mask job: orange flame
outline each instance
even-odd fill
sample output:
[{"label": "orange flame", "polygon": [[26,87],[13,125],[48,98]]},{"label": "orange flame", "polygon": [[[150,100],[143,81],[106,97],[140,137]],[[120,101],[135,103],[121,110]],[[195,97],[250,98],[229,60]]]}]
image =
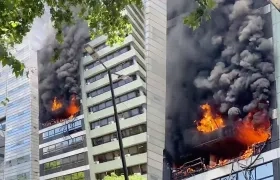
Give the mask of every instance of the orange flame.
[{"label": "orange flame", "polygon": [[55,97],[52,104],[51,110],[54,111],[58,110],[59,109],[63,106],[61,102],[58,100],[57,101],[57,97]]},{"label": "orange flame", "polygon": [[187,173],[191,173],[195,172],[195,170],[191,168],[187,168]]},{"label": "orange flame", "polygon": [[72,96],[70,102],[69,107],[68,105],[67,111],[70,116],[71,119],[75,114],[79,112],[80,108],[77,104],[76,96]]},{"label": "orange flame", "polygon": [[219,159],[217,164],[217,162],[212,162],[212,164],[207,167],[210,169],[212,169],[219,166],[223,166],[229,163],[231,161],[228,159]]},{"label": "orange flame", "polygon": [[253,152],[253,148],[248,148],[240,157],[239,159],[244,160],[242,159],[246,159],[252,156],[254,151]]},{"label": "orange flame", "polygon": [[211,108],[212,107],[208,104],[203,104],[205,105],[201,105],[201,109],[203,110],[203,117],[199,122],[197,126],[198,131],[200,131],[206,133],[214,131],[225,126],[222,117],[216,114],[213,114]]},{"label": "orange flame", "polygon": [[271,136],[270,128],[270,123],[268,115],[266,113],[262,113],[260,117],[262,118],[260,123],[259,123],[256,125],[253,121],[253,114],[251,113],[249,113],[245,119],[241,122],[238,122],[236,128],[237,126],[237,139],[244,144],[245,144],[249,147],[251,147],[255,145],[255,144],[262,143],[268,140]]}]

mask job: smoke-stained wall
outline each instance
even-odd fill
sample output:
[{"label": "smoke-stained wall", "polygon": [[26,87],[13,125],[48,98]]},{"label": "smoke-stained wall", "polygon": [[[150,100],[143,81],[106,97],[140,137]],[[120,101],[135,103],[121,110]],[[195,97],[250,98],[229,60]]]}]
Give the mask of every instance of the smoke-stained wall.
[{"label": "smoke-stained wall", "polygon": [[[83,46],[89,38],[89,30],[87,24],[83,22],[79,21],[76,24],[70,27],[66,27],[63,29],[64,39],[63,45],[58,43],[55,38],[55,31],[50,32],[47,41],[39,52],[38,58],[39,80],[40,110],[40,122],[43,123],[52,119],[53,114],[51,112],[51,104],[54,97],[58,97],[58,99],[63,100],[65,104],[69,103],[70,97],[73,94],[79,95],[80,91],[79,74],[79,63],[81,60],[83,52]],[[55,62],[51,60],[55,51],[59,51],[61,56]]]},{"label": "smoke-stained wall", "polygon": [[201,119],[200,104],[209,103],[215,108],[217,112],[227,116],[231,114],[237,114],[244,115],[257,106],[257,102],[261,100],[270,100],[273,91],[272,89],[274,81],[274,69],[272,51],[272,45],[269,39],[271,36],[271,22],[270,16],[262,15],[261,11],[255,10],[267,4],[267,1],[235,0],[219,0],[217,8],[213,11],[211,20],[205,23],[197,30],[193,31],[183,24],[182,15],[186,15],[195,7],[193,1],[189,0],[169,0],[167,9],[168,13],[167,58],[167,82],[166,133],[166,147],[175,161],[185,154],[187,149],[185,143],[189,138],[184,136],[184,132],[195,126],[194,121]]}]

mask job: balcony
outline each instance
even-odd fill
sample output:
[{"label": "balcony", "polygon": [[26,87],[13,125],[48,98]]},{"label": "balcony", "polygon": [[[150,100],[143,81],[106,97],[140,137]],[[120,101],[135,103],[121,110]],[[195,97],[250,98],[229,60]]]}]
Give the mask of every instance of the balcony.
[{"label": "balcony", "polygon": [[[97,146],[92,147],[90,151],[89,149],[89,156],[97,155],[100,154],[112,151],[119,149],[119,147],[118,140],[114,140],[114,141]],[[147,141],[147,133],[145,132],[143,133],[128,137],[121,139],[123,140],[123,144],[124,148],[127,147],[133,146],[134,145],[143,143]]]},{"label": "balcony", "polygon": [[[99,173],[111,171],[113,170],[122,168],[122,164],[121,159],[117,159],[115,160],[99,164],[95,164],[94,171],[95,173]],[[126,157],[127,168],[128,167],[135,166],[135,165],[147,163],[147,153],[142,153],[144,154],[133,155],[135,156],[130,156]]]},{"label": "balcony", "polygon": [[[119,104],[117,104],[117,111],[120,112],[137,107],[138,107],[141,105],[146,103],[146,96],[140,96],[136,98],[134,98],[132,99]],[[88,122],[97,121],[95,120],[101,119],[107,116],[112,115],[113,115],[113,107],[110,107],[94,113],[89,113],[88,116]],[[120,91],[115,90],[116,97],[118,95],[116,94],[121,94],[121,92],[127,92],[127,89],[131,89],[132,90],[129,85],[133,84],[131,83],[123,87],[122,91]],[[107,100],[110,94],[106,94],[111,92],[108,92],[103,94],[103,96],[107,95]],[[96,98],[92,98],[91,103],[94,103]],[[121,88],[117,90],[119,90],[122,88],[120,87]]]},{"label": "balcony", "polygon": [[95,39],[87,43],[88,44],[94,47],[98,44],[98,45],[106,41],[107,37],[105,36],[99,36],[101,37],[93,38]]},{"label": "balcony", "polygon": [[[121,47],[128,45],[133,40],[132,35],[128,35],[130,36],[126,37],[124,41],[120,47],[120,45],[116,45],[112,47],[109,46],[104,48],[97,52],[100,57],[104,56],[110,53],[115,51]],[[83,61],[83,65],[87,65],[92,62],[94,61],[92,57],[91,56],[88,56],[84,57],[82,61]],[[88,43],[92,45],[95,43]]]},{"label": "balcony", "polygon": [[[142,123],[146,122],[146,113],[145,113],[125,119],[121,120],[120,118],[120,127],[121,129],[125,129],[130,127],[135,126],[139,124],[144,124]],[[112,133],[116,131],[116,124],[114,123],[98,128],[96,128],[90,131],[90,138],[100,137],[101,136],[105,135],[109,133]]]}]

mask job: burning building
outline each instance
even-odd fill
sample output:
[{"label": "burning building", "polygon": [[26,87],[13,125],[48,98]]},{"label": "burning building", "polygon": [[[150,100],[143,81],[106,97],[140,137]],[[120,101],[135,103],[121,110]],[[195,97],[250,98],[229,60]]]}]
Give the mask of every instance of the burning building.
[{"label": "burning building", "polygon": [[[86,140],[84,122],[84,118],[82,110],[80,87],[80,71],[79,66],[83,56],[83,46],[88,41],[89,33],[87,24],[78,21],[75,25],[63,29],[64,40],[62,44],[58,43],[55,38],[55,32],[51,31],[49,35],[48,40],[38,54],[39,98],[39,124],[40,128],[39,135],[39,141],[40,145],[39,152],[39,162],[40,178],[45,179],[56,178],[80,178],[90,180],[88,168],[83,168],[88,165],[88,157],[87,150],[84,150],[87,145]],[[58,58],[54,61],[51,60],[59,52]]]},{"label": "burning building", "polygon": [[[275,81],[273,48],[272,41],[270,4],[266,1],[239,0],[217,1],[216,7],[211,14],[212,18],[208,21],[203,23],[197,30],[193,31],[182,23],[182,18],[195,7],[194,1],[184,1],[176,0],[168,3],[168,13],[167,64],[167,87],[166,132],[166,160],[171,168],[180,175],[182,179],[214,168],[218,166],[223,166],[233,161],[245,159],[259,152],[272,137],[272,122],[270,116],[270,110],[275,107]],[[195,163],[196,167],[190,165]]]},{"label": "burning building", "polygon": [[[80,112],[80,96],[79,63],[82,57],[83,47],[89,36],[87,25],[79,21],[74,27],[65,27],[63,31],[64,33],[64,41],[62,45],[58,43],[53,35],[51,36],[43,49],[39,53],[39,83],[40,105],[40,121],[42,126],[47,126],[64,119],[70,118],[76,115]],[[53,56],[58,52],[61,54],[55,62],[52,61]]]}]

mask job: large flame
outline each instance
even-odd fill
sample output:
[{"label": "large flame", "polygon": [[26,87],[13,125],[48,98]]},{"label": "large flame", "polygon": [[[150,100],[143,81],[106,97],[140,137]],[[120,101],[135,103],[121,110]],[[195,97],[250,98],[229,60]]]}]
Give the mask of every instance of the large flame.
[{"label": "large flame", "polygon": [[70,118],[74,116],[75,114],[79,112],[80,108],[77,104],[77,101],[76,96],[73,95],[71,98],[70,103],[67,109],[67,112],[70,116]]},{"label": "large flame", "polygon": [[260,121],[258,124],[254,123],[253,118],[253,113],[249,113],[241,122],[237,122],[236,126],[237,134],[237,139],[242,143],[247,145],[248,146],[253,146],[253,145],[267,141],[271,136],[270,128],[270,123],[268,114],[264,111],[259,115]]},{"label": "large flame", "polygon": [[61,108],[62,108],[63,104],[56,98],[58,97],[55,97],[52,104],[51,109],[53,111],[55,111]]},{"label": "large flame", "polygon": [[203,110],[203,118],[199,121],[197,125],[197,129],[202,132],[206,133],[214,131],[220,128],[225,126],[224,123],[224,122],[221,116],[217,114],[213,114],[211,108],[212,107],[208,104],[203,104],[205,105],[201,105],[201,109]]}]

